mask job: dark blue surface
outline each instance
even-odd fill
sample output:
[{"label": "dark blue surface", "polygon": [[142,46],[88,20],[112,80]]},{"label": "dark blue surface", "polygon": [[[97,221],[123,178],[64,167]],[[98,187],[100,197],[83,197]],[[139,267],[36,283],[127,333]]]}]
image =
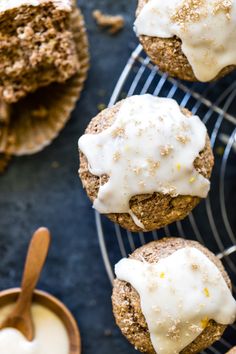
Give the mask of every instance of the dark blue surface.
[{"label": "dark blue surface", "polygon": [[[112,316],[110,296],[112,291],[104,268],[98,244],[94,220],[94,215],[89,202],[82,188],[77,174],[78,166],[77,140],[92,117],[97,114],[97,104],[102,103],[107,104],[112,91],[119,76],[136,42],[132,29],[135,4],[135,0],[80,0],[80,5],[85,16],[88,28],[91,56],[91,70],[81,99],[69,123],[56,141],[42,152],[33,156],[14,159],[7,172],[0,179],[0,289],[18,286],[20,281],[23,264],[28,243],[32,232],[41,225],[48,226],[52,233],[53,241],[47,263],[40,282],[39,287],[53,294],[63,301],[72,311],[77,318],[81,331],[83,342],[83,353],[88,354],[133,353],[134,351],[123,338],[116,327]],[[91,13],[95,7],[114,14],[121,13],[126,18],[126,27],[121,33],[114,37],[109,36],[106,32],[98,29],[93,20]]]}]

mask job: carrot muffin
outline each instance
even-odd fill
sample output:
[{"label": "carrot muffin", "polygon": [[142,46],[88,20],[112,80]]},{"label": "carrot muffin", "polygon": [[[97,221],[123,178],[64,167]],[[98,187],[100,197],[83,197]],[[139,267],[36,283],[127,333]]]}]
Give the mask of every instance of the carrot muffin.
[{"label": "carrot muffin", "polygon": [[70,0],[2,0],[0,4],[0,55],[1,59],[0,66],[0,96],[8,103],[16,102],[27,94],[36,90],[53,82],[64,82],[79,70],[79,63],[72,32],[70,26],[70,16],[72,9],[72,5]]},{"label": "carrot muffin", "polygon": [[80,176],[84,187],[95,208],[101,213],[107,215],[111,220],[132,231],[147,231],[156,229],[183,218],[198,204],[201,199],[207,196],[210,186],[209,179],[214,161],[206,128],[198,116],[193,116],[186,110],[182,110],[174,100],[165,98],[159,98],[148,94],[140,96],[133,96],[118,103],[113,107],[105,110],[92,120],[83,136],[79,139],[79,148],[81,152]]},{"label": "carrot muffin", "polygon": [[229,351],[228,350],[227,354],[236,354],[236,347],[234,347]]},{"label": "carrot muffin", "polygon": [[115,270],[117,278],[114,282],[114,286],[112,298],[113,310],[117,325],[130,342],[140,351],[149,354],[184,354],[197,353],[208,347],[221,337],[227,325],[235,322],[236,312],[236,302],[231,293],[231,282],[220,260],[207,249],[197,242],[176,238],[167,238],[152,242],[138,249],[128,258],[124,258],[116,265]]},{"label": "carrot muffin", "polygon": [[223,76],[234,69],[236,64],[236,50],[234,44],[236,41],[236,0],[167,0],[163,1],[153,0],[138,0],[137,18],[135,22],[135,29],[145,50],[153,62],[158,65],[161,70],[168,73],[172,76],[185,80],[207,82]]}]

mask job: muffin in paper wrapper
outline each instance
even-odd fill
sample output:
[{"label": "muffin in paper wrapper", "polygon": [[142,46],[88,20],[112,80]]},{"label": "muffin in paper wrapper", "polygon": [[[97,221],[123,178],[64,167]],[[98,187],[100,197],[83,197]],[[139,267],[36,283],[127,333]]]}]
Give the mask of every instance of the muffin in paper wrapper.
[{"label": "muffin in paper wrapper", "polygon": [[0,175],[4,173],[8,166],[11,160],[12,156],[7,154],[4,154],[0,153]]},{"label": "muffin in paper wrapper", "polygon": [[[45,146],[49,145],[54,138],[56,138],[69,119],[83,88],[84,83],[86,79],[89,66],[89,62],[88,41],[83,16],[78,8],[74,8],[71,15],[71,27],[73,32],[80,65],[79,71],[71,78],[62,84],[55,83],[40,89],[26,97],[10,107],[10,122],[0,122],[0,153],[19,155],[32,154],[42,150]],[[2,108],[3,112],[9,111],[7,106]]]}]

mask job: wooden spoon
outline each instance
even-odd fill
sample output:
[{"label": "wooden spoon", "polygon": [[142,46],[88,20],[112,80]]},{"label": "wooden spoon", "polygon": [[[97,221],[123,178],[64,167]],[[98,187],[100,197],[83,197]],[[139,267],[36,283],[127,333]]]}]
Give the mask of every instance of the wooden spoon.
[{"label": "wooden spoon", "polygon": [[30,243],[25,264],[23,276],[21,286],[21,291],[13,310],[7,318],[0,325],[0,329],[12,327],[18,330],[31,342],[34,338],[34,326],[31,313],[31,308],[33,293],[40,276],[44,264],[48,253],[51,238],[48,229],[44,228],[39,228],[34,234]]}]

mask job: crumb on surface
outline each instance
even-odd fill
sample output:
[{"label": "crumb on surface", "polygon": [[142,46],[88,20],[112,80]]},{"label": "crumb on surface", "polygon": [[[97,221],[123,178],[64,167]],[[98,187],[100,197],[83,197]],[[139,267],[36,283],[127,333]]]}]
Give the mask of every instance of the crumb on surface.
[{"label": "crumb on surface", "polygon": [[103,103],[99,103],[97,106],[98,111],[103,111],[106,107],[107,106]]},{"label": "crumb on surface", "polygon": [[103,28],[108,28],[109,33],[114,34],[118,33],[119,31],[123,29],[125,21],[124,20],[123,16],[119,15],[114,15],[116,16],[110,15],[108,15],[103,13],[99,10],[94,10],[93,13],[93,17],[98,25],[99,26]]},{"label": "crumb on surface", "polygon": [[59,162],[57,161],[53,161],[51,165],[52,168],[55,169],[59,168],[60,166]]},{"label": "crumb on surface", "polygon": [[216,154],[222,156],[224,154],[225,148],[224,146],[218,146],[216,149]]},{"label": "crumb on surface", "polygon": [[109,337],[113,336],[112,335],[112,330],[109,328],[108,328],[104,330],[104,336]]}]

